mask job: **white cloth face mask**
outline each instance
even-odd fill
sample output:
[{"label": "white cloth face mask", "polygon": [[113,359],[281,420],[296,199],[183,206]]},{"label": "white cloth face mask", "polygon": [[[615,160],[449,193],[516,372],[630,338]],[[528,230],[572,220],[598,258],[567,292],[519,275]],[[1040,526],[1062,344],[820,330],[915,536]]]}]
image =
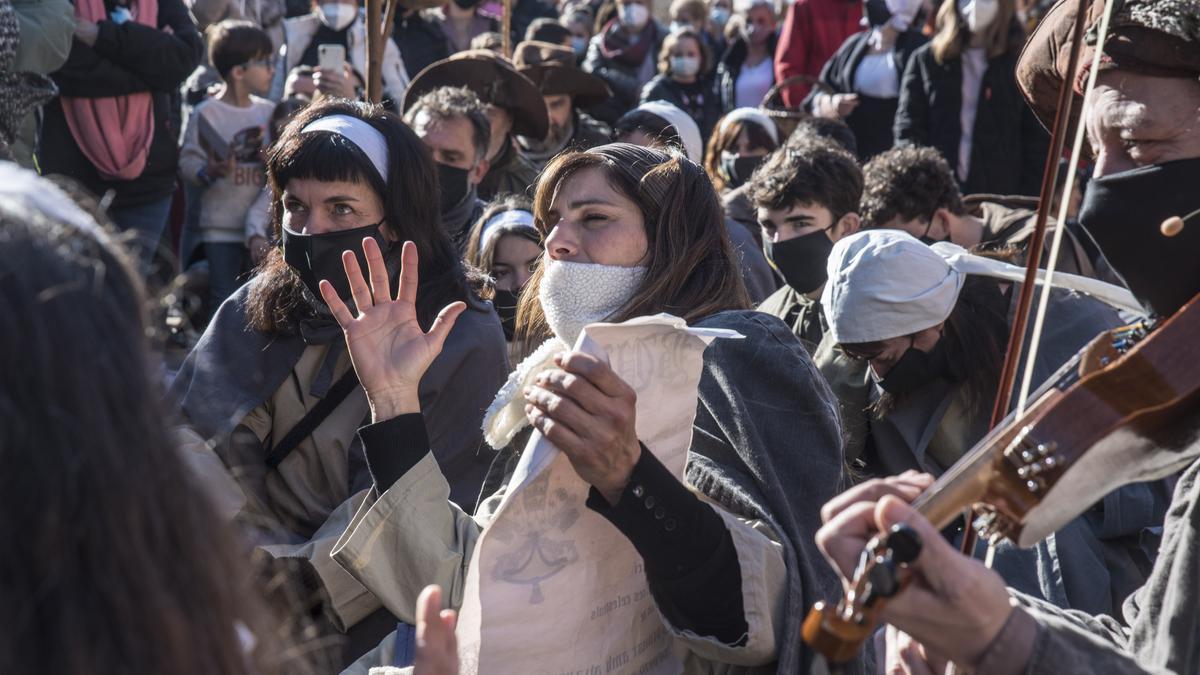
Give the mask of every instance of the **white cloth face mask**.
[{"label": "white cloth face mask", "polygon": [[545,267],[539,288],[539,299],[546,320],[555,336],[572,346],[585,326],[608,319],[632,298],[645,276],[647,267],[629,267],[548,260],[543,261]]},{"label": "white cloth face mask", "polygon": [[958,0],[958,7],[960,14],[965,20],[969,31],[973,34],[977,34],[988,29],[995,20],[999,11],[998,0]]},{"label": "white cloth face mask", "polygon": [[620,13],[620,21],[623,26],[632,30],[639,30],[644,27],[649,19],[649,11],[647,7],[643,5],[630,3],[622,6]]},{"label": "white cloth face mask", "polygon": [[328,2],[319,5],[319,13],[321,21],[330,28],[336,31],[340,31],[344,29],[352,23],[356,17],[358,12],[356,5],[337,2]]},{"label": "white cloth face mask", "polygon": [[700,66],[700,60],[694,57],[672,57],[670,61],[672,72],[685,77],[690,77],[694,76],[699,72]]}]

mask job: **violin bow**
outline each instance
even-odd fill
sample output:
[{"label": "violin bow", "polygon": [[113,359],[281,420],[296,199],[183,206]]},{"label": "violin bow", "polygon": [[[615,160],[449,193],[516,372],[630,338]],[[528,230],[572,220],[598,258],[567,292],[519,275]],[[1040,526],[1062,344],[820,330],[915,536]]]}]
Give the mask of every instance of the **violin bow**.
[{"label": "violin bow", "polygon": [[[1068,57],[1068,69],[1059,90],[1055,118],[1052,125],[1050,145],[1043,173],[1034,230],[1028,247],[1024,279],[1019,293],[1017,310],[1010,329],[1009,339],[988,430],[998,426],[1006,417],[1015,390],[1017,367],[1021,360],[1044,245],[1049,213],[1058,182],[1058,164],[1064,149],[1073,106],[1077,100],[1080,113],[1076,128],[1063,194],[1073,187],[1084,134],[1083,106],[1095,85],[1099,61],[1107,34],[1114,0],[1103,0],[1105,5],[1098,31],[1092,65],[1083,95],[1077,98],[1073,96],[1073,87],[1084,40],[1085,27],[1090,6],[1089,0],[1080,0],[1072,29],[1072,40]],[[1068,200],[1060,199],[1058,218],[1030,345],[1018,398],[1017,415],[1023,414],[1032,384],[1033,363],[1036,357],[1065,227]],[[976,515],[972,509],[967,509],[961,552],[973,557],[978,535],[972,525]],[[986,563],[990,568],[993,550],[989,547]]]}]

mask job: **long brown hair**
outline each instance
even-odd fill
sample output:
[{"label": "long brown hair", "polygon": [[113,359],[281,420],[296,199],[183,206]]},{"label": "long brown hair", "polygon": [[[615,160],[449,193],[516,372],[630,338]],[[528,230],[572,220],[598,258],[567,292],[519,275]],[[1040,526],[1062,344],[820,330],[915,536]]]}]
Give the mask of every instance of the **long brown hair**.
[{"label": "long brown hair", "polygon": [[[380,106],[342,100],[330,100],[307,107],[289,123],[267,159],[267,181],[272,192],[271,221],[276,240],[280,239],[283,217],[282,194],[292,178],[368,183],[380,197],[384,208],[385,226],[399,241],[410,240],[416,244],[420,260],[420,286],[417,299],[418,321],[427,329],[442,307],[456,300],[467,300],[467,277],[450,240],[440,225],[437,172],[427,147],[403,122]],[[293,269],[284,261],[281,249],[276,246],[261,263],[248,296],[246,312],[250,327],[266,333],[291,332],[307,310],[303,283]],[[389,178],[386,185],[363,151],[329,132],[301,133],[314,120],[332,115],[348,115],[362,120],[383,134],[389,148]]]},{"label": "long brown hair", "polygon": [[[949,60],[959,59],[971,35],[958,9],[958,3],[954,0],[944,0],[936,15],[936,32],[931,41],[931,49],[937,63],[942,64]],[[1014,24],[1015,8],[1015,0],[996,0],[999,4],[995,19],[987,28],[984,35],[983,46],[989,59],[1000,56],[1009,50],[1018,47],[1024,36],[1022,31]]]},{"label": "long brown hair", "polygon": [[[724,217],[716,192],[699,166],[683,157],[625,143],[615,143],[587,150],[562,153],[550,162],[539,178],[534,199],[535,224],[545,240],[555,224],[548,221],[548,214],[563,184],[582,169],[598,168],[611,186],[638,205],[642,211],[648,240],[647,275],[628,303],[609,318],[615,322],[666,311],[691,322],[724,310],[750,308],[750,302],[724,224]],[[539,265],[522,294],[517,317],[517,339],[526,353],[552,334],[537,299],[544,267]]]},{"label": "long brown hair", "polygon": [[0,370],[6,379],[0,397],[0,535],[9,543],[0,554],[0,601],[10,616],[0,648],[0,673],[143,673],[259,675],[308,672],[302,663],[283,663],[276,632],[235,532],[221,519],[181,454],[170,431],[159,371],[147,345],[144,292],[137,273],[124,252],[96,228],[66,224],[42,214],[0,205],[0,340]]}]

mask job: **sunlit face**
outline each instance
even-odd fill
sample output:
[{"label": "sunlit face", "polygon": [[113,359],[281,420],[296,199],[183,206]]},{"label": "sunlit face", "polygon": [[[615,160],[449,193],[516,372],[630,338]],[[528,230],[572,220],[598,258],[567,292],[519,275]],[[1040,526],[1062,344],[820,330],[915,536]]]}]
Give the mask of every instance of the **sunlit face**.
[{"label": "sunlit face", "polygon": [[693,59],[698,63],[702,63],[702,52],[698,41],[690,37],[679,39],[674,46],[670,53],[671,57],[678,58],[689,58]]},{"label": "sunlit face", "polygon": [[1183,159],[1200,157],[1200,83],[1193,79],[1156,77],[1120,70],[1101,72],[1085,113],[1086,131],[1096,159],[1094,175],[1099,177],[1148,165]]},{"label": "sunlit face", "polygon": [[490,273],[495,280],[495,287],[500,290],[517,291],[525,286],[543,252],[538,244],[523,236],[515,234],[503,234],[497,242],[493,255],[493,261]]},{"label": "sunlit face", "polygon": [[642,264],[649,252],[643,213],[637,204],[609,185],[601,169],[593,167],[578,171],[563,182],[546,216],[546,224],[552,228],[546,238],[546,256],[553,260],[630,267]]},{"label": "sunlit face", "polygon": [[[380,196],[365,182],[336,181],[325,182],[314,179],[293,179],[288,181],[282,196],[283,214],[283,225],[293,232],[314,235],[363,227],[380,223],[384,218],[384,207]],[[395,239],[385,225],[382,232],[389,241]]]},{"label": "sunlit face", "polygon": [[778,209],[758,208],[758,217],[764,241],[779,243],[815,232],[829,229],[833,222],[833,216],[829,209],[823,206],[811,204],[796,204],[787,209]]},{"label": "sunlit face", "polygon": [[858,345],[850,344],[840,345],[843,351],[853,358],[866,360],[877,377],[883,378],[910,347],[929,353],[936,345],[941,336],[944,324],[939,324],[911,335],[900,336],[880,341]]},{"label": "sunlit face", "polygon": [[469,185],[476,185],[481,181],[487,169],[487,164],[480,156],[474,142],[474,129],[467,118],[457,115],[442,119],[436,119],[425,113],[420,113],[415,118],[412,126],[413,130],[429,149],[436,162],[452,167],[467,170]]},{"label": "sunlit face", "polygon": [[252,59],[245,64],[233,67],[231,73],[234,77],[240,79],[246,87],[247,92],[257,95],[265,95],[270,89],[274,74],[275,60],[269,53]]}]

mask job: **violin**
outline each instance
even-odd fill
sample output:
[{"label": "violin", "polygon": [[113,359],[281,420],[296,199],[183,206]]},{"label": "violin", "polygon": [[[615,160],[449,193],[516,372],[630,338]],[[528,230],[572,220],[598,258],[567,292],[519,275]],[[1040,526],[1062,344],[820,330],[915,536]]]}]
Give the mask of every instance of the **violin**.
[{"label": "violin", "polygon": [[[1181,417],[1195,410],[1200,398],[1200,362],[1193,347],[1200,332],[1200,294],[1165,321],[1147,320],[1107,332],[1095,339],[1033,395],[1033,401],[1023,414],[1012,413],[913,502],[913,507],[939,529],[949,526],[968,507],[978,514],[972,525],[982,538],[994,543],[1005,537],[1020,547],[1029,547],[1068,523],[1102,496],[1123,485],[1171,472],[1180,458],[1169,449],[1180,441],[1169,434]],[[912,532],[903,528],[877,537],[867,546],[846,596],[835,605],[817,602],[801,627],[804,641],[833,665],[851,661],[875,630],[886,599],[900,592],[907,580],[905,565],[916,558],[920,545]],[[1155,441],[1156,452],[1130,456],[1130,434]]]}]

